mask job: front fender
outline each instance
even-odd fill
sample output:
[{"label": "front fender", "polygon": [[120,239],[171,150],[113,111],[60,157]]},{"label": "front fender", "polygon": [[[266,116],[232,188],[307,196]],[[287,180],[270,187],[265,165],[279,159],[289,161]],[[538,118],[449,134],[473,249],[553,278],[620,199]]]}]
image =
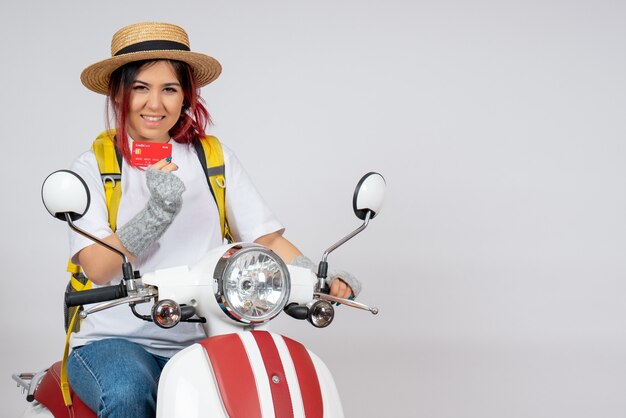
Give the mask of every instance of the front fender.
[{"label": "front fender", "polygon": [[334,380],[326,365],[300,343],[285,337],[265,331],[249,331],[210,337],[183,350],[172,358],[165,367],[161,376],[158,392],[157,418],[183,417],[188,418],[231,417],[257,418],[280,416],[293,416],[299,418],[343,417],[342,406]]}]

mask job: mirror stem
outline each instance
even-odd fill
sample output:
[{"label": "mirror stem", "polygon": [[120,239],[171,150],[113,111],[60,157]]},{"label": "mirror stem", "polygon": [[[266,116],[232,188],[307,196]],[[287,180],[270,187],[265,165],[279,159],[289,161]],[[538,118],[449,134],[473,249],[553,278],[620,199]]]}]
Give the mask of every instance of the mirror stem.
[{"label": "mirror stem", "polygon": [[319,265],[318,270],[319,287],[320,291],[325,288],[325,280],[327,276],[327,272],[328,266],[327,259],[329,254],[355,236],[362,231],[368,226],[370,218],[371,218],[372,212],[368,210],[366,213],[363,224],[355,230],[334,244],[325,251],[322,257],[322,260]]},{"label": "mirror stem", "polygon": [[123,259],[122,271],[124,280],[128,283],[132,283],[133,288],[134,286],[134,275],[132,267],[128,260],[126,255],[118,249],[101,240],[77,227],[73,222],[69,214],[70,213],[65,213],[65,218],[67,222],[71,229],[80,234],[116,253],[120,255]]},{"label": "mirror stem", "polygon": [[100,244],[112,251],[113,251],[120,255],[123,259],[124,263],[128,263],[128,260],[126,256],[123,252],[116,248],[103,241],[84,231],[79,228],[73,223],[69,214],[65,212],[65,218],[71,229],[95,242]]},{"label": "mirror stem", "polygon": [[370,218],[371,218],[372,211],[367,211],[363,224],[358,228],[349,234],[327,249],[324,253],[322,257],[322,262],[326,262],[329,254],[343,244],[361,232],[368,226]]}]

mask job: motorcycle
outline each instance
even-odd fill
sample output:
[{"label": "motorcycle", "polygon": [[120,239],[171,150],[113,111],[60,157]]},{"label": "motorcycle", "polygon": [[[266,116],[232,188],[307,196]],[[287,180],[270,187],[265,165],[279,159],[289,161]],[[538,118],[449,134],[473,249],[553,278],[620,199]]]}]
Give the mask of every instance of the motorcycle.
[{"label": "motorcycle", "polygon": [[[211,250],[194,266],[182,266],[154,271],[143,275],[134,269],[123,253],[73,224],[89,210],[90,194],[84,182],[75,172],[61,169],[48,176],[42,185],[42,197],[45,207],[51,215],[66,222],[72,229],[121,256],[123,277],[120,284],[65,294],[65,302],[68,307],[85,306],[80,312],[81,319],[113,307],[127,304],[138,319],[152,322],[162,328],[171,328],[182,322],[201,322],[208,337],[178,352],[165,365],[160,378],[157,396],[157,418],[244,417],[344,417],[341,401],[331,372],[321,359],[299,342],[269,331],[269,322],[282,312],[298,320],[306,320],[315,327],[324,328],[332,323],[335,314],[333,303],[378,313],[378,309],[353,300],[329,295],[326,282],[329,254],[366,228],[381,209],[386,185],[383,177],[377,173],[368,173],[359,180],[353,196],[353,212],[364,223],[324,252],[316,274],[305,268],[287,265],[270,249],[254,243],[232,243]],[[39,372],[14,374],[13,378],[26,394],[29,404],[22,418],[78,417],[88,418],[97,416],[69,389],[71,402],[64,401],[61,385],[61,361]],[[151,315],[140,315],[136,310],[136,304],[152,303]]]}]

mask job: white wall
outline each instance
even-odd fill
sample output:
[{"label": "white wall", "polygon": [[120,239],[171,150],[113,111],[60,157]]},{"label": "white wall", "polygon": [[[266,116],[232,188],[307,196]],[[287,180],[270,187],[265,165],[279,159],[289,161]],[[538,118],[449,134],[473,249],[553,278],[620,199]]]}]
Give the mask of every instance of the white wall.
[{"label": "white wall", "polygon": [[47,214],[40,202],[40,183],[51,170],[66,168],[104,126],[103,98],[84,89],[77,78],[84,67],[107,56],[112,32],[129,23],[158,19],[182,25],[190,34],[192,48],[214,56],[222,62],[224,74],[203,92],[216,124],[213,131],[236,152],[288,229],[287,236],[313,258],[318,258],[327,246],[359,224],[351,213],[352,188],[361,175],[374,169],[383,173],[389,186],[386,207],[366,231],[329,260],[359,276],[365,285],[361,300],[380,307],[378,317],[341,307],[332,329],[318,330],[288,318],[279,320],[275,328],[303,342],[325,359],[337,378],[348,417],[623,417],[626,413],[626,197],[625,138],[626,84],[626,3],[613,1],[473,1],[451,0],[399,1],[159,1],[26,1],[0,4],[2,48],[0,114],[3,129],[1,245],[5,330],[1,352],[0,382],[3,416],[16,416],[26,404],[9,377],[12,372],[44,368],[61,356],[63,346],[62,305],[67,249],[66,228]]}]

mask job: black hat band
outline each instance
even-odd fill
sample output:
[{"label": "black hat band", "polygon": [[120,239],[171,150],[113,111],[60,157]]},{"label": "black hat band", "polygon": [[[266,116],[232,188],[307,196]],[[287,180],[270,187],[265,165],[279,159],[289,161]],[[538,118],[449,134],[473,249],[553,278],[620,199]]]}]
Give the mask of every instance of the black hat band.
[{"label": "black hat band", "polygon": [[145,41],[130,45],[118,51],[114,56],[137,52],[141,52],[159,50],[173,50],[190,51],[190,49],[187,45],[177,42],[173,41],[161,40],[151,40],[149,41]]}]

